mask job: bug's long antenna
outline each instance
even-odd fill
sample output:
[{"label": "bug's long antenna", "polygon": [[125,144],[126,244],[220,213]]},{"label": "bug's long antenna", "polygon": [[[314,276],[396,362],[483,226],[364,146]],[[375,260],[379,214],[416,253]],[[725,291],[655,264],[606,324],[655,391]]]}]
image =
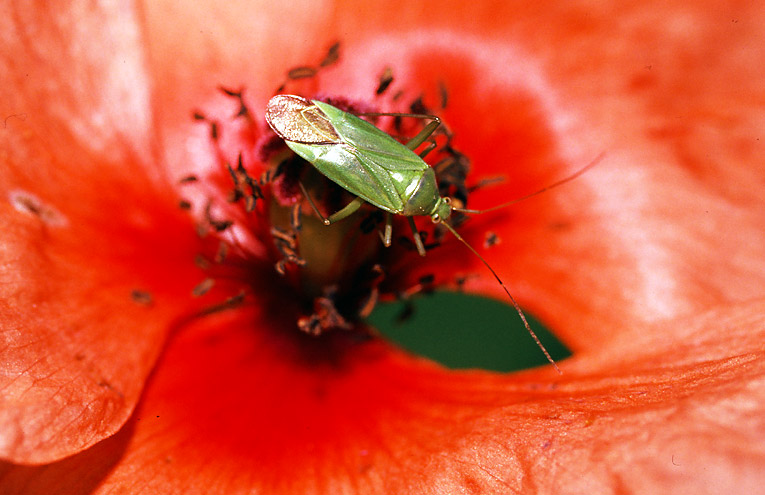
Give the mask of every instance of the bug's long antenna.
[{"label": "bug's long antenna", "polygon": [[489,270],[509,297],[514,307],[521,319],[526,329],[534,340],[537,345],[542,351],[547,359],[554,367],[558,374],[562,375],[561,371],[544,346],[536,334],[531,328],[523,312],[517,302],[493,268],[488,263],[472,246],[459,235],[453,227],[446,222],[441,222],[453,235],[477,256]]},{"label": "bug's long antenna", "polygon": [[453,208],[453,211],[456,211],[464,213],[477,214],[489,212],[497,210],[525,200],[566,183],[575,179],[600,162],[605,155],[605,152],[602,152],[587,165],[569,176],[543,188],[510,201],[487,209],[481,210],[467,209]]}]

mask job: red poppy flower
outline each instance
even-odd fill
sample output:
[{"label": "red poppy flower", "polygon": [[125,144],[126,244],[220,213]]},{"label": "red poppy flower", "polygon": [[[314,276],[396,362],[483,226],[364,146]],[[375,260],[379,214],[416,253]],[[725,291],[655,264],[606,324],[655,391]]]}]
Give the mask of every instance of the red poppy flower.
[{"label": "red poppy flower", "polygon": [[[587,3],[534,7],[508,2],[471,4],[402,2],[211,5],[150,2],[142,8],[76,2],[65,7],[15,5],[3,7],[0,157],[0,268],[0,370],[0,490],[4,493],[390,493],[757,492],[765,481],[764,281],[762,101],[763,12],[748,3],[640,5],[595,10]],[[258,150],[244,131],[263,128],[261,109],[288,69],[315,60],[338,38],[343,44],[342,60],[315,78],[316,91],[369,105],[383,68],[392,66],[397,90],[434,101],[442,82],[450,101],[441,114],[454,133],[454,144],[473,161],[472,180],[503,174],[509,182],[471,195],[471,207],[485,207],[562,178],[605,150],[607,158],[573,184],[504,212],[471,219],[459,232],[478,246],[488,229],[504,241],[484,254],[526,306],[545,319],[575,352],[558,377],[549,367],[515,374],[448,370],[377,339],[358,340],[338,331],[316,339],[295,330],[301,295],[273,271],[275,247],[262,242],[272,219],[238,222],[240,249],[215,274],[215,286],[202,298],[189,294],[207,275],[193,260],[214,248],[215,233],[200,239],[188,212],[178,209],[179,179],[194,172],[203,180],[193,205],[226,205],[221,159]],[[434,272],[445,281],[469,272],[464,289],[501,298],[494,280],[457,242],[447,240],[422,260],[413,253],[388,282],[404,288],[421,274]],[[218,88],[244,88],[253,123],[243,127],[230,119],[233,100]],[[189,118],[196,109],[228,126],[216,149],[206,126]],[[212,312],[210,302],[236,296],[245,280],[245,302]]]}]

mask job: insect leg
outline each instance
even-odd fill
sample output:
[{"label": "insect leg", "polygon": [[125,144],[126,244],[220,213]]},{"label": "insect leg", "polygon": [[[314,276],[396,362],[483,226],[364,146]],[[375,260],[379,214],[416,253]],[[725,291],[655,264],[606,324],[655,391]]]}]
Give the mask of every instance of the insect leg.
[{"label": "insect leg", "polygon": [[322,219],[323,223],[327,224],[327,219],[321,214],[312,198],[303,184],[302,181],[298,181],[299,186],[304,196],[305,196],[314,212],[318,217]]},{"label": "insect leg", "polygon": [[390,247],[392,239],[392,214],[388,212],[386,215],[386,222],[384,232],[381,236],[382,241],[385,247]]},{"label": "insect leg", "polygon": [[415,224],[413,217],[409,216],[407,218],[409,222],[412,232],[413,238],[419,254],[424,257],[426,254],[425,248],[418,230]]},{"label": "insect leg", "polygon": [[329,218],[324,220],[325,225],[329,225],[343,219],[353,214],[365,203],[362,197],[357,197],[347,205],[340,210],[329,216]]},{"label": "insect leg", "polygon": [[419,153],[419,158],[424,159],[427,155],[429,153],[434,149],[436,148],[437,144],[435,140],[431,138],[428,145],[424,150]]},{"label": "insect leg", "polygon": [[406,117],[432,120],[419,133],[405,144],[409,149],[413,150],[423,143],[437,129],[441,123],[440,118],[434,115],[423,114],[401,113],[394,112],[388,113],[368,112],[370,113],[360,113],[359,116],[383,116]]},{"label": "insect leg", "polygon": [[409,149],[413,150],[429,138],[432,133],[436,130],[441,123],[440,118],[433,116],[424,116],[426,117],[436,119],[431,122],[421,131],[416,136],[406,143],[406,145]]},{"label": "insect leg", "polygon": [[315,213],[322,221],[326,226],[345,218],[353,214],[361,207],[364,202],[363,198],[357,197],[347,205],[327,218],[322,215],[306,188],[301,181],[298,181],[301,191],[308,200],[311,207]]}]

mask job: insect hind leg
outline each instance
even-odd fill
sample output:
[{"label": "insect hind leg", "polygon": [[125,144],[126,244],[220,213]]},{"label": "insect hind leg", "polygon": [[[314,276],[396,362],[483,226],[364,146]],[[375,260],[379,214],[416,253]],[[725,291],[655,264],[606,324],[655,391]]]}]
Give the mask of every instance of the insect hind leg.
[{"label": "insect hind leg", "polygon": [[[403,113],[391,112],[389,113],[370,112],[366,113],[360,113],[359,116],[384,116],[403,117],[424,119],[431,120],[420,132],[406,143],[405,146],[411,150],[414,150],[429,138],[441,124],[441,120],[438,116],[426,114]],[[428,149],[426,153],[430,151],[432,149]]]}]

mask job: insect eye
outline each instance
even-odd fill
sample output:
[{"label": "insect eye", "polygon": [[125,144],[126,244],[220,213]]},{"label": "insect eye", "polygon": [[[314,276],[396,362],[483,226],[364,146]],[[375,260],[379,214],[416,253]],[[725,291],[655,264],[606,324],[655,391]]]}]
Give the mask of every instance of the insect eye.
[{"label": "insect eye", "polygon": [[432,215],[431,219],[433,223],[439,223],[441,222],[441,218],[439,214],[438,215],[437,213]]},{"label": "insect eye", "polygon": [[451,198],[447,197],[445,197],[444,199],[443,197],[443,202],[448,205],[451,204]]}]

